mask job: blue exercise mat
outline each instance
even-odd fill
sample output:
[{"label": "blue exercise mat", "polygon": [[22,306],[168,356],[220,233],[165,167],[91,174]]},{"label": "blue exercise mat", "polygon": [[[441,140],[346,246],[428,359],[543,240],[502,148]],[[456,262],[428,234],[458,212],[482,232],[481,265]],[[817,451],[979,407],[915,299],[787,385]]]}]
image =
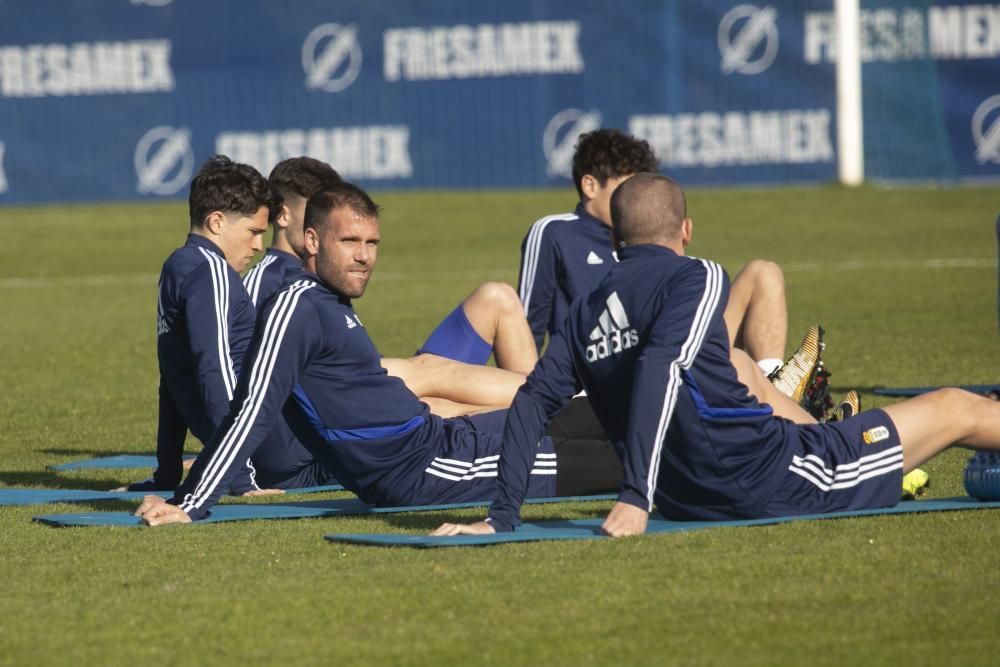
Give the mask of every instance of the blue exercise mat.
[{"label": "blue exercise mat", "polygon": [[872,390],[873,394],[886,396],[899,397],[912,397],[917,396],[943,388],[950,387],[956,387],[974,393],[984,395],[992,393],[1000,394],[1000,385],[944,385],[942,386],[902,387],[877,387]]},{"label": "blue exercise mat", "polygon": [[[117,492],[109,491],[67,489],[9,488],[0,488],[0,506],[18,506],[40,504],[85,502],[119,500],[131,500],[140,499],[146,495],[158,495],[162,497],[173,496],[173,491],[140,492],[136,491]],[[343,490],[343,486],[338,484],[295,489],[286,491],[286,495],[299,494],[307,494]],[[275,498],[284,498],[284,495],[276,495]]]},{"label": "blue exercise mat", "polygon": [[[265,519],[290,519],[394,513],[441,511],[487,506],[487,502],[479,502],[401,507],[376,507],[354,499],[311,501],[299,503],[250,504],[227,504],[214,506],[207,517],[196,524]],[[81,526],[138,526],[143,525],[138,518],[127,512],[94,512],[75,514],[57,514],[34,516],[35,521],[58,527]],[[585,501],[614,500],[615,495],[600,495],[528,499],[528,504]]]},{"label": "blue exercise mat", "polygon": [[[46,466],[49,470],[64,471],[86,469],[146,468],[157,468],[157,461],[155,455],[116,455]],[[184,456],[185,460],[193,459],[193,456]]]},{"label": "blue exercise mat", "polygon": [[[475,546],[534,541],[608,539],[601,532],[602,519],[587,519],[529,523],[524,524],[514,532],[489,535],[464,535],[448,537],[434,537],[427,535],[395,534],[328,534],[325,539],[333,542],[379,546],[402,546],[420,548]],[[1000,501],[984,502],[968,497],[906,502],[890,508],[748,520],[714,521],[676,521],[650,518],[646,534],[653,534],[690,531],[724,527],[744,527],[775,524],[797,521],[859,517],[877,515],[994,508],[1000,507]]]}]

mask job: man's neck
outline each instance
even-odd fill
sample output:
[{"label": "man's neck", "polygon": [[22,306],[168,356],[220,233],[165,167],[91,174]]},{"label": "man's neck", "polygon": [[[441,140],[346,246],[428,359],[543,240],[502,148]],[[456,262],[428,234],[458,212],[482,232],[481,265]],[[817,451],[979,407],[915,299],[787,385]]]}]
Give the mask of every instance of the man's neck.
[{"label": "man's neck", "polygon": [[189,230],[189,234],[199,236],[206,239],[211,242],[217,246],[219,245],[218,239],[211,234],[205,227],[192,226]]},{"label": "man's neck", "polygon": [[594,205],[593,200],[588,200],[580,203],[582,208],[587,214],[596,219],[606,226],[610,228],[611,226],[610,220],[605,220],[599,216],[594,209]]},{"label": "man's neck", "polygon": [[653,244],[671,250],[677,255],[682,257],[685,256],[685,244],[679,239],[673,239],[669,241],[664,240],[654,241]]},{"label": "man's neck", "polygon": [[288,241],[285,234],[282,230],[275,230],[273,239],[270,247],[274,249],[288,253],[295,256],[299,256],[297,254]]}]

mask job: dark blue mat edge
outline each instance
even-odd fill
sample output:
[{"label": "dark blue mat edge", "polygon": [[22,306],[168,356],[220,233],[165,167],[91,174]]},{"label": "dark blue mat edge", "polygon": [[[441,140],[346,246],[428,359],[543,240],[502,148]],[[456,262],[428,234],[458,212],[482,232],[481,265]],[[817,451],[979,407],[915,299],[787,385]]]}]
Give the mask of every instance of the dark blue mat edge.
[{"label": "dark blue mat edge", "polygon": [[[305,501],[297,503],[227,504],[215,506],[207,518],[194,524],[199,525],[235,521],[310,518],[322,518],[334,516],[356,516],[374,514],[440,511],[485,507],[489,502],[479,502],[401,507],[378,507],[367,505],[356,499],[340,499],[342,500]],[[34,521],[55,527],[134,526],[143,524],[128,512],[92,512],[86,513],[47,514],[33,517]],[[607,501],[617,497],[611,493],[599,495],[527,499],[526,504]]]},{"label": "dark blue mat edge", "polygon": [[[515,532],[496,535],[441,537],[417,535],[377,533],[369,534],[329,534],[324,537],[330,542],[372,546],[401,546],[415,548],[427,548],[473,546],[485,546],[515,542],[544,541],[578,539],[606,539],[599,529],[604,519],[590,519],[525,524]],[[924,513],[938,511],[956,511],[1000,508],[1000,501],[981,501],[967,497],[902,502],[891,508],[860,510],[823,514],[800,515],[751,520],[682,522],[663,519],[651,519],[646,535],[729,527],[750,527],[813,520],[826,520],[884,515]]]},{"label": "dark blue mat edge", "polygon": [[[155,455],[114,455],[74,461],[46,466],[47,469],[57,471],[67,471],[85,469],[109,469],[132,468],[155,468],[157,464]],[[185,455],[184,460],[190,460],[196,457],[191,455]]]}]

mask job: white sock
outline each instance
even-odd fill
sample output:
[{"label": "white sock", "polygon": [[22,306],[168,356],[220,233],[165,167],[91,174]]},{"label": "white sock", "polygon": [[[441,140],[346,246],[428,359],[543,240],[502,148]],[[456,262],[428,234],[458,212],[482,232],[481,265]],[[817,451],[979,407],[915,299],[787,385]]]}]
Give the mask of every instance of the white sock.
[{"label": "white sock", "polygon": [[769,375],[781,367],[784,363],[782,359],[774,358],[768,358],[757,361],[757,365],[761,368],[765,375]]}]

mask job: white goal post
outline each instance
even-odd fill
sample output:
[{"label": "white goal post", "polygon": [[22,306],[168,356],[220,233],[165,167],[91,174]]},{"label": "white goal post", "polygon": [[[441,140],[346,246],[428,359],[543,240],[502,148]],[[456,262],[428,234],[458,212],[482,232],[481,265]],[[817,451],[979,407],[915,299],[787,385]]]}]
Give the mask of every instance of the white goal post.
[{"label": "white goal post", "polygon": [[836,48],[837,126],[838,164],[839,179],[842,184],[850,186],[860,185],[864,179],[863,124],[860,41],[860,0],[835,0]]}]

